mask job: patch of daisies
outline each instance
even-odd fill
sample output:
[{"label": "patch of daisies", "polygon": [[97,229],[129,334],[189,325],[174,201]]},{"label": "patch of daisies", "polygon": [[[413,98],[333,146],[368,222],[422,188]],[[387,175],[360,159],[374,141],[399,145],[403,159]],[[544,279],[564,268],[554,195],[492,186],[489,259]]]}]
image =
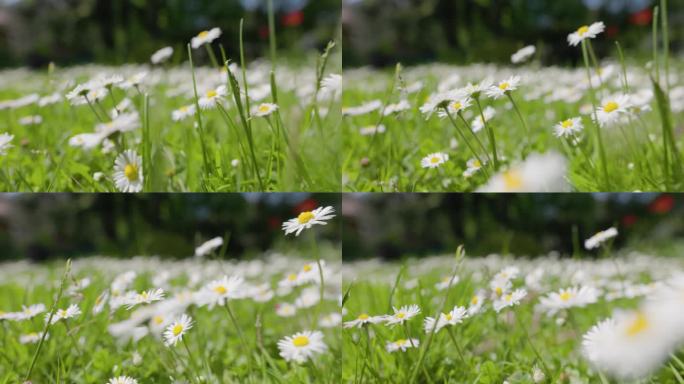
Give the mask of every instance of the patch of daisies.
[{"label": "patch of daisies", "polygon": [[[679,258],[662,258],[636,253],[590,260],[562,258],[556,253],[532,259],[498,256],[465,258],[454,276],[447,273],[455,268],[452,257],[433,257],[410,261],[404,268],[377,260],[368,260],[343,264],[343,281],[354,280],[357,287],[364,287],[363,283],[372,283],[376,293],[392,289],[401,270],[405,271],[394,293],[394,308],[388,313],[375,307],[357,309],[352,313],[345,304],[344,328],[359,344],[357,353],[364,357],[365,338],[384,340],[385,354],[405,353],[411,350],[442,343],[454,352],[449,359],[453,365],[453,358],[473,370],[469,356],[478,354],[485,360],[499,360],[491,346],[505,344],[513,349],[512,362],[517,361],[516,348],[531,348],[538,356],[534,365],[525,374],[538,383],[576,375],[578,382],[585,382],[589,378],[579,372],[587,372],[597,380],[597,373],[623,381],[647,379],[659,370],[680,362],[676,356],[684,345],[684,263]],[[544,329],[544,333],[572,335],[570,340],[574,345],[570,356],[554,346],[556,342],[541,335],[542,331],[530,332],[531,322]],[[615,233],[611,228],[587,240],[587,248],[605,247]],[[513,324],[510,332],[521,331],[527,336],[523,345],[516,344],[519,340],[508,341],[508,333],[501,330],[501,324]],[[442,306],[444,295],[451,292],[452,296],[463,288],[465,296],[456,306]],[[593,313],[595,325],[578,330],[576,320],[578,310],[585,319]],[[418,290],[428,303],[421,305],[407,301]],[[418,323],[423,334],[409,333],[413,323]],[[468,348],[461,347],[463,332],[467,332]],[[488,331],[492,315],[496,320],[497,328]],[[552,361],[561,361],[560,372],[554,371]],[[418,358],[425,350],[412,355],[412,364],[417,364]],[[589,370],[576,365],[580,356]],[[611,308],[612,314],[605,318],[606,308]],[[363,306],[372,301],[362,299]],[[435,275],[444,276],[435,282]],[[376,372],[385,369],[375,366]],[[357,289],[356,296],[363,295]]]}]

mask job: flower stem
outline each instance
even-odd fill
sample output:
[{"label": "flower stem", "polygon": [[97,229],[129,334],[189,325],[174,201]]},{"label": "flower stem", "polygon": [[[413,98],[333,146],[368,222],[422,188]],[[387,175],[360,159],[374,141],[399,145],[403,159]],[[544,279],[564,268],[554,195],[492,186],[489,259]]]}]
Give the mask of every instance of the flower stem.
[{"label": "flower stem", "polygon": [[485,167],[484,166],[485,164],[480,157],[463,133],[458,127],[453,117],[446,107],[444,109],[451,123],[468,147],[473,154],[475,158],[479,161],[485,174],[489,177]]},{"label": "flower stem", "polygon": [[606,189],[610,186],[608,175],[606,156],[601,133],[601,129],[597,118],[595,94],[591,79],[591,74],[585,41],[582,41],[582,49],[584,62],[587,73],[587,79],[589,83],[590,95],[593,110],[595,133],[599,151],[599,157],[605,185]]},{"label": "flower stem", "polygon": [[478,107],[479,113],[486,131],[488,135],[494,162],[494,169],[497,170],[499,166],[498,157],[496,146],[495,136],[493,130],[487,123],[484,114],[483,110],[480,103],[479,98],[475,98],[475,101]]}]

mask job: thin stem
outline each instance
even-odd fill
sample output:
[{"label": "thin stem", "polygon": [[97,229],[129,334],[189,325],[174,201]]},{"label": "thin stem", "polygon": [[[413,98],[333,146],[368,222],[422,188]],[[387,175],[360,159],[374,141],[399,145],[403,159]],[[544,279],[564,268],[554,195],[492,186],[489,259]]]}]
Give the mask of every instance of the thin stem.
[{"label": "thin stem", "polygon": [[319,312],[324,303],[324,290],[325,290],[323,269],[321,263],[319,251],[315,233],[312,233],[312,246],[318,269],[320,281],[319,302],[316,308],[313,321],[314,328],[317,328],[318,318]]},{"label": "thin stem", "polygon": [[545,362],[536,348],[532,342],[530,337],[526,325],[520,320],[520,316],[518,314],[514,314],[519,326],[523,331],[525,337],[528,344],[539,361],[542,365],[544,371],[546,375],[546,377],[550,379],[552,377],[548,368]]},{"label": "thin stem", "polygon": [[225,305],[225,307],[233,324],[240,339],[243,345],[246,346],[248,345],[240,327],[230,307],[228,300],[226,300]]},{"label": "thin stem", "polygon": [[527,138],[527,142],[529,142],[529,139],[530,131],[527,124],[520,111],[516,103],[512,97],[509,91],[505,92],[505,93],[508,98],[511,102],[516,113],[524,128]]},{"label": "thin stem", "polygon": [[464,365],[465,366],[469,366],[466,361],[463,354],[462,350],[450,326],[447,326],[446,328],[451,339],[454,344],[458,354]]},{"label": "thin stem", "polygon": [[182,338],[182,343],[186,350],[188,354],[190,362],[192,366],[193,370],[195,370],[195,374],[198,382],[201,382],[198,366],[192,353],[190,349],[187,344],[186,340]]},{"label": "thin stem", "polygon": [[470,150],[473,154],[475,158],[479,161],[482,166],[483,171],[484,171],[488,178],[488,174],[485,167],[484,166],[485,164],[465,136],[458,127],[450,112],[449,113],[448,108],[444,107],[443,109],[444,109],[451,123],[459,134]]},{"label": "thin stem", "polygon": [[207,52],[211,62],[213,66],[219,68],[219,71],[221,67],[219,65],[214,52],[209,43],[206,44],[204,44],[205,48]]},{"label": "thin stem", "polygon": [[604,182],[606,187],[609,187],[610,183],[608,178],[608,174],[606,156],[601,133],[601,129],[598,121],[596,109],[596,103],[594,91],[591,79],[591,75],[587,51],[587,48],[584,41],[582,41],[582,49],[584,62],[587,73],[587,78],[589,83],[590,95],[593,111],[595,132],[599,151],[599,155]]},{"label": "thin stem", "polygon": [[476,96],[475,101],[479,111],[483,124],[488,135],[494,162],[494,169],[497,170],[499,166],[498,160],[498,156],[496,146],[495,136],[493,130],[489,125],[486,120],[478,97]]},{"label": "thin stem", "polygon": [[487,157],[487,159],[491,161],[491,157],[489,155],[486,148],[480,139],[475,132],[473,132],[469,124],[465,119],[460,111],[457,114],[464,124],[466,128],[466,131],[470,132],[471,135],[475,138],[479,145],[480,146]]}]

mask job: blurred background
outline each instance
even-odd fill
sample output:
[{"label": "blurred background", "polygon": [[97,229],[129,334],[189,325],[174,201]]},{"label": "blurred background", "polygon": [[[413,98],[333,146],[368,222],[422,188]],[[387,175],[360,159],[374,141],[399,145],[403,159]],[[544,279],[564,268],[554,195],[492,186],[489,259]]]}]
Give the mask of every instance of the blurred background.
[{"label": "blurred background", "polygon": [[[340,194],[278,193],[224,194],[35,194],[26,194],[0,194],[0,261],[25,258],[34,261],[43,261],[55,258],[99,255],[117,257],[126,257],[138,255],[153,255],[176,258],[193,256],[195,247],[214,237],[230,235],[226,256],[230,258],[249,258],[274,247],[281,251],[301,249],[292,234],[285,238],[281,226],[284,221],[296,217],[301,212],[329,205],[340,211]],[[339,220],[332,219],[326,226],[317,226],[315,231],[323,242],[339,248]]]},{"label": "blurred background", "polygon": [[464,244],[469,255],[480,256],[496,253],[530,256],[545,255],[555,250],[564,256],[595,256],[597,251],[588,252],[583,249],[584,240],[599,231],[615,225],[620,233],[613,243],[613,249],[625,248],[656,252],[660,255],[684,257],[684,195],[640,193],[590,194],[584,193],[554,194],[343,194],[343,259],[350,260],[372,257],[394,260],[412,256],[430,256],[453,252],[459,244]]},{"label": "blurred background", "polygon": [[[567,46],[566,37],[582,25],[603,20],[607,27],[604,36],[595,42],[594,47],[600,56],[615,55],[615,41],[619,39],[626,56],[647,59],[651,52],[651,35],[652,9],[660,0],[401,0],[343,0],[343,36],[345,44],[343,66],[350,67],[369,65],[381,67],[392,66],[398,62],[405,64],[416,64],[436,61],[460,64],[479,62],[510,63],[510,55],[525,45],[534,44],[537,48],[537,56],[544,65],[578,63],[581,59],[581,50]],[[681,55],[684,38],[684,0],[669,0],[670,37],[673,53]]]},{"label": "blurred background", "polygon": [[[132,62],[149,62],[150,55],[167,44],[175,49],[173,61],[178,62],[185,58],[185,45],[202,30],[220,26],[224,33],[216,42],[224,45],[228,57],[237,57],[239,50],[239,22],[244,17],[245,52],[248,58],[263,56],[268,50],[267,0],[0,0],[0,67],[27,65],[34,67],[41,67],[52,61],[59,65],[95,62],[113,64]],[[280,55],[302,59],[302,53],[321,49],[334,37],[339,25],[341,0],[273,0]],[[204,49],[195,51],[200,55],[204,55]]]}]

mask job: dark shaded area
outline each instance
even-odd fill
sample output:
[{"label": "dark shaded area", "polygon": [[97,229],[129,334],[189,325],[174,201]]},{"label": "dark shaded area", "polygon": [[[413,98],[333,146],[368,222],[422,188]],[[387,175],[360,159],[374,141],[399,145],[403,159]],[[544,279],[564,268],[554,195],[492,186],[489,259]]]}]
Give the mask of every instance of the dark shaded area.
[{"label": "dark shaded area", "polygon": [[[345,44],[343,63],[345,67],[369,65],[381,67],[392,66],[397,63],[414,64],[436,61],[463,64],[475,62],[489,62],[510,64],[510,55],[525,45],[534,44],[538,51],[537,56],[544,65],[578,63],[581,59],[581,51],[575,47],[569,47],[566,41],[567,35],[583,25],[602,20],[608,29],[594,44],[599,56],[616,55],[615,41],[619,41],[628,56],[647,58],[651,51],[651,33],[652,7],[660,2],[656,0],[509,0],[345,0],[343,11],[343,33]],[[684,29],[678,26],[684,25],[684,1],[669,1],[670,39],[673,52],[681,51],[684,38]]]},{"label": "dark shaded area", "polygon": [[616,225],[620,233],[613,246],[619,248],[628,244],[662,243],[670,244],[675,240],[684,238],[684,195],[632,194],[572,194],[346,194],[343,199],[343,256],[345,260],[372,257],[397,259],[408,256],[422,256],[454,251],[458,245],[464,244],[470,255],[484,255],[495,253],[535,256],[558,250],[563,255],[596,254],[596,250],[588,253],[583,247],[584,240],[600,230]]},{"label": "dark shaded area", "polygon": [[[60,65],[94,62],[114,64],[129,62],[149,62],[150,55],[158,49],[168,45],[175,48],[174,62],[186,60],[185,45],[202,30],[220,26],[224,33],[215,43],[224,45],[228,57],[238,58],[240,18],[244,19],[245,52],[248,58],[260,57],[268,51],[268,21],[265,0],[6,0],[0,0],[0,66],[28,65],[34,67],[41,67],[52,61]],[[295,56],[312,49],[321,49],[334,35],[340,16],[340,0],[274,0],[279,47],[283,55]],[[195,51],[200,56],[207,55],[203,48]]]},{"label": "dark shaded area", "polygon": [[[0,196],[0,259],[27,258],[34,261],[41,261],[53,258],[87,256],[97,254],[118,257],[128,257],[138,255],[158,255],[164,257],[192,257],[196,246],[213,237],[231,234],[226,257],[243,258],[268,249],[285,239],[281,226],[282,222],[297,216],[300,212],[314,209],[320,205],[330,205],[339,211],[341,198],[336,194],[280,193],[253,194],[7,194]],[[315,228],[324,238],[335,243],[339,242],[338,221],[332,220],[328,225]]]}]

